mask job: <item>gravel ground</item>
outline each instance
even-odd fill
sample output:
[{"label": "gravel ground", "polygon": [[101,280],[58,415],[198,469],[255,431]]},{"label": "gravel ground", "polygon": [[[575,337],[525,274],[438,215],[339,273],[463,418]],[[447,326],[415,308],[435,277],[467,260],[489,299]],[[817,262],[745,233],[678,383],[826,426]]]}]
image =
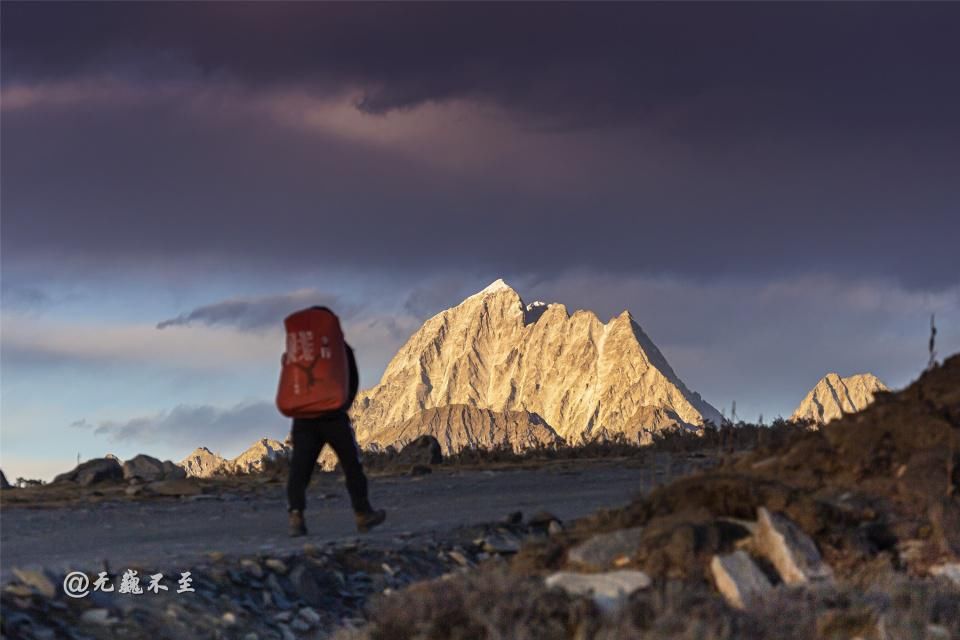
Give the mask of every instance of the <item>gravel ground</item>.
[{"label": "gravel ground", "polygon": [[[348,542],[357,538],[346,493],[337,474],[318,474],[308,493],[307,525],[310,532],[306,538],[287,538],[284,489],[275,483],[257,492],[130,502],[110,502],[54,508],[6,507],[2,513],[2,582],[9,581],[13,567],[44,567],[64,574],[74,570],[92,571],[106,562],[117,569],[130,562],[143,566],[180,564],[187,571],[192,561],[214,550],[229,554],[294,552],[303,548],[304,543]],[[618,460],[565,462],[536,469],[509,469],[478,471],[442,470],[420,477],[399,476],[371,478],[371,495],[375,506],[388,509],[388,522],[363,538],[369,545],[388,546],[414,536],[437,537],[460,526],[499,520],[510,512],[548,510],[563,520],[579,517],[601,508],[622,505],[634,495],[687,470],[687,465],[665,454],[640,467]]]}]

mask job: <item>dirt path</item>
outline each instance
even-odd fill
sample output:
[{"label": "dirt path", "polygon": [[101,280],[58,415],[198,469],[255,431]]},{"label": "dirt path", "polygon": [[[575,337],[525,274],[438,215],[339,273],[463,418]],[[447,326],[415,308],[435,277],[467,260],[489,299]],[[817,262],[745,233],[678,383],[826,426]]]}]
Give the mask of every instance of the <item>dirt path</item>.
[{"label": "dirt path", "polygon": [[[305,542],[320,544],[357,538],[345,490],[338,476],[324,473],[309,489],[307,519],[309,537],[291,540],[286,534],[283,488],[275,485],[258,494],[217,496],[200,500],[184,500],[102,503],[94,506],[47,509],[24,508],[4,509],[2,516],[2,581],[7,581],[14,566],[44,566],[63,573],[75,570],[93,570],[106,560],[112,569],[134,562],[145,566],[181,563],[188,568],[190,559],[214,550],[229,553],[281,552],[299,550]],[[631,467],[616,462],[574,463],[533,470],[512,469],[493,471],[444,471],[421,477],[385,477],[372,479],[372,501],[389,510],[387,524],[364,537],[372,543],[389,544],[402,536],[437,536],[460,526],[499,520],[512,511],[522,511],[528,515],[543,508],[566,520],[582,516],[597,509],[621,504],[672,474],[670,459],[643,468]]]}]

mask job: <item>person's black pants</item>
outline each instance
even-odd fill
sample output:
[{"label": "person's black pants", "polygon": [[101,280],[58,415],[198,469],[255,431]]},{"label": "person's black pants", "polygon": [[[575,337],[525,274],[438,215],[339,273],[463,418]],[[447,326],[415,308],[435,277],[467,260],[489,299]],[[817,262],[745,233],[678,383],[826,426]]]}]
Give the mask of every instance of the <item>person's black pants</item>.
[{"label": "person's black pants", "polygon": [[287,489],[288,495],[288,510],[305,510],[306,490],[319,455],[324,445],[330,444],[338,458],[346,480],[346,486],[355,512],[366,512],[372,510],[368,497],[367,481],[359,457],[359,451],[351,424],[346,414],[342,414],[323,418],[294,419],[291,434],[293,449],[291,458]]}]

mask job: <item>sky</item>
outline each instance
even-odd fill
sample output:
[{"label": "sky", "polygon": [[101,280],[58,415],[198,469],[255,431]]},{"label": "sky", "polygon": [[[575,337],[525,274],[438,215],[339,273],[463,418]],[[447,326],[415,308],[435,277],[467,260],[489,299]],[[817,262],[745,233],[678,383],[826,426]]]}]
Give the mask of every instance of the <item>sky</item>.
[{"label": "sky", "polygon": [[111,452],[123,458],[142,452],[177,461],[199,445],[233,457],[259,437],[283,438],[289,426],[273,408],[285,313],[318,302],[336,308],[359,358],[362,388],[375,385],[390,358],[425,319],[502,277],[524,297],[593,310],[605,321],[628,308],[688,386],[726,413],[734,400],[741,419],[786,417],[822,375],[871,371],[895,388],[907,384],[926,366],[930,316],[936,314],[940,357],[960,351],[960,163],[959,5],[954,3],[561,3],[73,3],[4,1],[0,7],[0,262],[2,273],[0,332],[0,466],[8,477],[51,477],[84,459]]}]

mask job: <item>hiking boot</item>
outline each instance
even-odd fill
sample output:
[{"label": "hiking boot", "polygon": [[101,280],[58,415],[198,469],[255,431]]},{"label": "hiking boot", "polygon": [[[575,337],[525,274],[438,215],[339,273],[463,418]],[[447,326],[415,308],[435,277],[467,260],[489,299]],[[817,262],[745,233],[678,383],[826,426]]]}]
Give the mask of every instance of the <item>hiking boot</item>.
[{"label": "hiking boot", "polygon": [[307,531],[305,526],[305,522],[302,511],[296,510],[291,510],[288,515],[289,519],[289,535],[292,537],[296,537],[306,535]]},{"label": "hiking boot", "polygon": [[364,533],[368,531],[372,528],[384,522],[386,518],[386,514],[385,510],[371,510],[364,512],[358,512],[355,514],[357,529],[359,532]]}]

